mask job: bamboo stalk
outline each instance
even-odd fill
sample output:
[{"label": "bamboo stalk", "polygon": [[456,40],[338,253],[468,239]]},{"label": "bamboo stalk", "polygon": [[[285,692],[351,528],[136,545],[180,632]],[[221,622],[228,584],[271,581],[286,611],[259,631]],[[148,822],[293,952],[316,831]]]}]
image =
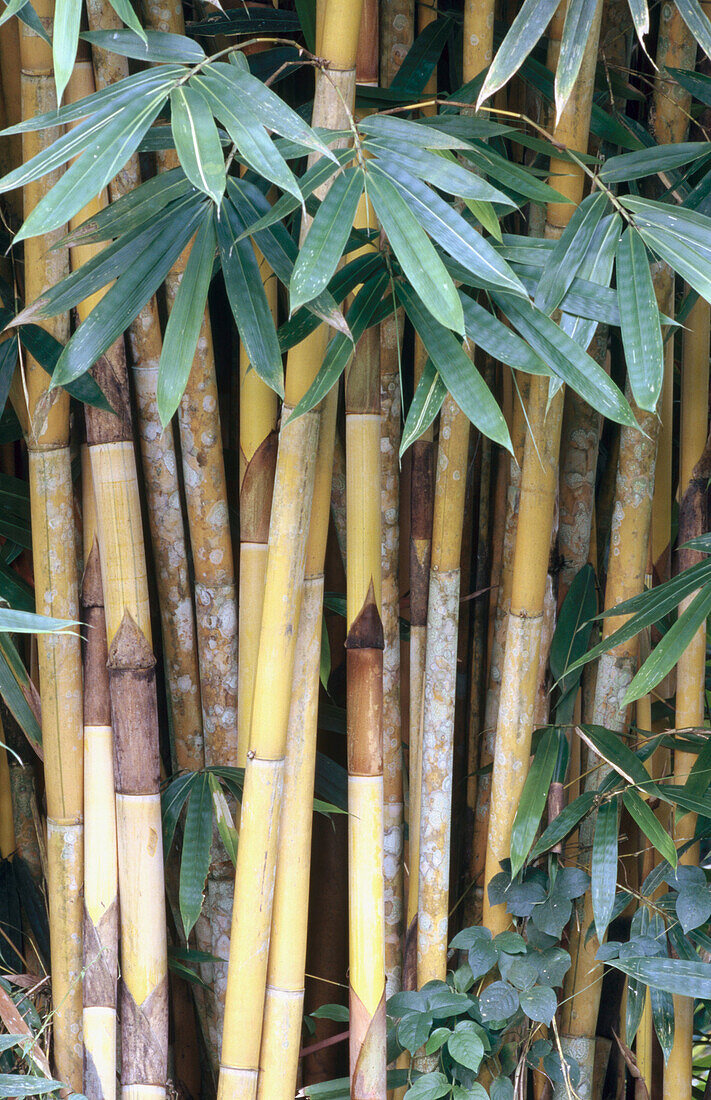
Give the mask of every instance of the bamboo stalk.
[{"label": "bamboo stalk", "polygon": [[380,82],[383,87],[389,87],[403,60],[412,45],[414,34],[414,17],[415,5],[414,0],[381,0],[379,29],[380,37]]},{"label": "bamboo stalk", "polygon": [[[79,633],[37,636],[37,647],[42,705],[42,726],[47,814],[47,867],[51,941],[54,1059],[57,1076],[75,1092],[82,1089],[82,998],[83,770],[82,673]],[[36,609],[40,614],[79,620],[78,578],[74,542],[73,491],[69,445],[69,398],[65,391],[47,392],[48,378],[40,366],[27,355],[28,433],[29,471]],[[20,29],[21,93],[22,118],[29,118],[56,108],[50,47],[22,23]],[[51,248],[63,233],[60,229],[53,234],[25,241],[25,294],[29,301],[68,274],[67,250]],[[56,172],[24,187],[24,215],[28,214],[59,178]],[[55,130],[23,134],[23,156],[26,161],[57,138]],[[65,314],[45,324],[49,332],[61,341],[68,337],[68,318]],[[44,0],[34,8],[51,31],[54,12],[52,0]]]},{"label": "bamboo stalk", "polygon": [[[202,703],[205,765],[237,766],[238,612],[212,332],[209,314],[206,310],[188,383],[178,410],[182,462],[193,565],[201,699]],[[214,1057],[219,1051],[226,993],[233,886],[233,867],[221,842],[216,838],[207,882],[205,911],[210,925],[214,969],[213,986],[214,998],[208,996],[210,1039]],[[159,0],[148,0],[145,6],[146,24],[162,32],[185,34],[185,24],[180,4],[164,6]],[[176,262],[166,280],[166,296],[169,309],[175,298],[189,254],[189,246]],[[157,154],[158,171],[166,171],[179,163],[173,150]]]},{"label": "bamboo stalk", "polygon": [[[245,348],[240,344],[240,557],[239,580],[239,658],[237,766],[245,767],[249,745],[249,735],[267,559],[269,526],[278,438],[276,429],[278,407],[277,396],[251,368]],[[276,315],[278,283],[260,255],[260,270],[272,313]]]},{"label": "bamboo stalk", "polygon": [[[142,480],[145,490],[161,625],[161,632],[171,713],[176,765],[181,770],[199,770],[204,764],[201,703],[193,601],[188,569],[188,559],[172,424],[162,428],[157,408],[157,380],[162,341],[156,299],[152,298],[142,309],[129,327],[127,337],[136,403],[137,424],[142,460]],[[116,53],[93,46],[93,57],[96,87],[102,89],[129,75],[128,60]],[[135,153],[109,185],[109,197],[114,201],[141,185],[141,175],[138,157]],[[90,30],[119,29],[123,24],[107,0],[86,0]]]},{"label": "bamboo stalk", "polygon": [[281,811],[279,818],[279,849],[277,863],[257,1095],[259,1100],[292,1100],[296,1087],[303,1017],[314,784],[318,717],[318,696],[324,584],[324,565],[328,524],[338,390],[334,387],[323,403],[316,466],[294,666],[294,678],[288,724]]},{"label": "bamboo stalk", "polygon": [[[709,352],[709,334],[711,323],[711,306],[699,298],[690,312],[683,335],[679,477],[680,504],[678,542],[680,546],[708,530],[707,486],[711,470],[711,439],[708,434]],[[677,661],[675,725],[677,729],[703,728],[705,713],[706,624],[702,624]],[[664,1071],[663,1100],[691,1100],[694,998],[674,996],[675,1031],[672,1049]],[[674,750],[673,783],[685,784],[695,760],[695,755]],[[674,828],[674,841],[680,845],[694,838],[697,815],[687,813]],[[679,549],[679,569],[683,570],[704,559],[704,555],[688,549]],[[692,845],[680,858],[681,864],[698,864],[698,846]],[[680,613],[690,604],[693,595],[681,603]]]},{"label": "bamboo stalk", "polygon": [[[83,1016],[84,1053],[84,1093],[88,1100],[114,1100],[116,1092],[116,986],[118,971],[119,907],[111,709],[107,665],[107,648],[98,543],[94,537],[83,576],[82,599],[87,635],[85,651],[84,737],[85,849]],[[84,485],[85,494],[93,491],[88,469],[88,478]],[[84,508],[85,526],[88,509]]]},{"label": "bamboo stalk", "polygon": [[120,1001],[122,1061],[121,1078],[123,1100],[159,1100],[166,1095],[168,1044],[168,983],[160,783],[159,737],[155,678],[155,660],[148,640],[128,609],[110,644],[108,661],[114,741],[119,888],[121,915],[121,994]]},{"label": "bamboo stalk", "polygon": [[[301,588],[304,576],[308,521],[313,493],[319,414],[313,411],[293,420],[288,414],[308,388],[319,369],[325,349],[325,334],[322,326],[289,352],[270,529],[265,590],[250,735],[250,753],[246,765],[231,936],[231,944],[218,1096],[222,1100],[252,1099],[256,1095],[273,899],[277,838],[277,813],[282,784]],[[315,125],[344,122],[344,104],[353,103],[356,52],[362,5],[329,0],[322,30],[317,28],[322,54],[330,58],[333,69],[317,78],[313,117]]]},{"label": "bamboo stalk", "polygon": [[430,572],[422,736],[417,937],[417,986],[434,979],[445,980],[448,937],[449,875],[455,689],[458,630],[461,541],[469,441],[469,421],[448,394],[441,413],[435,491],[431,568]]},{"label": "bamboo stalk", "polygon": [[382,617],[384,637],[383,673],[383,758],[384,814],[385,964],[387,997],[399,991],[402,983],[403,919],[404,886],[403,877],[403,772],[401,710],[399,542],[400,530],[399,500],[400,490],[399,454],[401,409],[399,371],[401,334],[404,318],[401,312],[395,313],[380,325],[381,511],[382,550],[381,555]]},{"label": "bamboo stalk", "polygon": [[[560,390],[548,405],[548,379],[532,378],[528,411],[529,427],[526,437],[512,584],[512,594],[506,641],[491,792],[491,805],[485,875],[486,884],[498,872],[500,860],[509,856],[511,830],[529,761],[547,569],[558,476],[558,460],[563,402]],[[578,79],[554,131],[557,140],[577,150],[587,145],[602,4],[597,3]],[[557,173],[558,188],[571,202],[567,205],[551,202],[546,211],[546,237],[559,238],[583,192],[583,172],[551,157],[550,173]],[[495,934],[509,925],[504,905],[490,907],[487,892],[484,897],[484,922]]]}]

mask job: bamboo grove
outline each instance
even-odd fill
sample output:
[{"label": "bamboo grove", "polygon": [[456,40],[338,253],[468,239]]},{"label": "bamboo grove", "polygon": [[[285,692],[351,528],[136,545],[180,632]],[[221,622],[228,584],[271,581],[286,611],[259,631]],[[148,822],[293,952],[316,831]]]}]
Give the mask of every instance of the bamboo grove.
[{"label": "bamboo grove", "polygon": [[711,746],[709,742],[711,227],[711,5],[702,0],[282,0],[272,3],[139,0],[4,0],[0,39],[0,1096],[143,1100],[686,1100],[711,1096]]}]

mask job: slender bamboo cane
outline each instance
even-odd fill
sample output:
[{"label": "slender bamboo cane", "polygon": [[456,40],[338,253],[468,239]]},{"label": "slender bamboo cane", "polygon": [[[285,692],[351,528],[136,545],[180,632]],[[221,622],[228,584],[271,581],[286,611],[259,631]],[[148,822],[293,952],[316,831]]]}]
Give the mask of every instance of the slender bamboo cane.
[{"label": "slender bamboo cane", "polygon": [[451,830],[452,765],[461,543],[470,423],[448,394],[441,414],[436,477],[428,612],[422,735],[419,860],[419,896],[417,926],[417,980],[420,985],[434,979],[445,980],[448,935],[449,863]]},{"label": "slender bamboo cane", "polygon": [[[251,1100],[256,1095],[272,911],[277,839],[277,815],[282,783],[301,589],[303,583],[308,523],[314,484],[319,415],[316,411],[290,421],[289,412],[308,389],[320,366],[325,348],[325,334],[322,327],[289,352],[270,529],[264,601],[250,735],[250,752],[246,765],[238,855],[220,1075],[218,1093],[220,1100]],[[317,78],[313,118],[316,124],[333,125],[344,120],[344,104],[353,103],[356,53],[362,5],[341,0],[329,0],[321,33],[321,54],[329,57],[333,68]]]},{"label": "slender bamboo cane", "polygon": [[[20,52],[19,19],[11,18],[0,27],[0,72],[2,80],[2,98],[4,103],[6,126],[12,126],[20,122],[22,116],[21,95],[21,61]],[[18,134],[4,137],[3,157],[6,158],[7,170],[18,167],[21,162],[23,151],[22,136]],[[14,191],[7,194],[5,198],[10,210],[18,225],[22,219],[22,194]]]},{"label": "slender bamboo cane", "polygon": [[335,439],[334,458],[331,492],[331,513],[342,564],[345,570],[347,548],[346,517],[346,476],[345,447],[340,433],[337,427]]},{"label": "slender bamboo cane", "polygon": [[[500,860],[509,856],[512,823],[528,767],[532,729],[545,588],[558,474],[558,457],[564,394],[559,391],[549,404],[547,379],[532,378],[528,414],[530,426],[526,437],[513,574],[511,606],[507,632],[491,792],[491,805],[485,876],[486,884],[498,872]],[[556,139],[578,150],[587,145],[602,4],[596,4],[578,80],[555,128]],[[546,237],[559,238],[582,194],[583,174],[569,165],[551,158],[551,173],[559,173],[556,183],[572,204],[551,203],[547,208]],[[484,898],[484,924],[496,933],[510,924],[503,905],[490,908],[486,891]]]},{"label": "slender bamboo cane", "polygon": [[[702,299],[698,299],[687,320],[683,336],[679,489],[680,501],[678,545],[708,531],[707,485],[711,470],[711,437],[707,442],[708,428],[709,359],[709,333],[711,322],[711,307]],[[675,724],[677,729],[703,726],[705,710],[706,624],[702,624],[677,662]],[[673,1046],[664,1071],[664,1100],[691,1100],[692,1090],[693,998],[674,996],[675,1029]],[[674,750],[673,782],[685,784],[695,759],[694,755]],[[693,839],[696,822],[695,814],[687,814],[674,829],[676,844],[682,844]],[[685,569],[703,559],[703,555],[687,549],[679,549],[679,569]],[[698,846],[691,846],[681,857],[681,862],[696,865],[698,861]],[[689,597],[680,606],[681,612],[693,597]]]},{"label": "slender bamboo cane", "polygon": [[168,978],[160,792],[160,769],[155,672],[155,660],[146,636],[127,609],[110,645],[108,661],[114,743],[119,889],[121,916],[121,1001],[122,1096],[127,1100],[161,1100],[166,1094],[168,1043]]},{"label": "slender bamboo cane", "polygon": [[400,695],[401,688],[400,633],[399,537],[400,533],[399,496],[400,487],[399,462],[400,422],[401,411],[399,369],[401,336],[404,319],[401,313],[395,313],[380,326],[381,506],[382,552],[381,558],[382,614],[384,637],[383,674],[383,765],[384,799],[384,852],[386,954],[385,963],[387,996],[398,992],[402,984],[403,882],[403,772]]},{"label": "slender bamboo cane", "polygon": [[258,1085],[258,1100],[291,1100],[295,1092],[302,1029],[308,917],[309,884],[318,711],[319,674],[324,582],[324,562],[327,536],[338,389],[331,390],[322,407],[313,496],[294,667],[294,679],[288,723],[282,803],[279,821],[279,848],[275,886]]},{"label": "slender bamboo cane", "polygon": [[[156,299],[152,298],[142,309],[129,327],[127,335],[136,403],[137,426],[142,456],[142,480],[145,487],[148,520],[154,559],[163,648],[170,705],[176,765],[181,770],[197,770],[204,765],[201,703],[193,601],[188,569],[188,559],[172,424],[162,428],[157,408],[157,378],[162,342]],[[94,46],[92,51],[97,89],[102,89],[129,75],[128,60],[113,52]],[[92,31],[118,29],[123,25],[107,0],[86,0],[89,27]],[[110,198],[114,201],[141,185],[141,175],[138,156],[134,155],[109,185]]]},{"label": "slender bamboo cane", "polygon": [[[113,766],[113,743],[107,661],[107,648],[98,542],[93,537],[82,583],[82,601],[87,632],[85,651],[84,737],[85,847],[83,1018],[84,1052],[84,1093],[88,1100],[114,1100],[116,1092],[116,993],[119,929],[116,818]],[[87,460],[84,484],[85,496],[93,490]],[[85,532],[88,508],[84,507]]]},{"label": "slender bamboo cane", "polygon": [[[183,473],[193,564],[205,759],[207,765],[237,766],[238,613],[212,333],[209,316],[206,310],[188,383],[178,410]],[[214,1011],[211,1026],[211,1046],[218,1052],[226,991],[233,888],[233,867],[220,841],[216,838],[206,889],[206,911],[211,930],[214,973]],[[184,34],[185,28],[181,5],[163,5],[161,0],[148,0],[145,10],[147,26],[166,32]],[[165,282],[169,309],[177,293],[189,252],[189,247],[174,265]],[[165,171],[178,163],[174,152],[158,153],[158,168]]]},{"label": "slender bamboo cane", "polygon": [[[42,725],[47,813],[47,847],[55,1065],[58,1077],[74,1091],[82,1089],[82,1005],[83,765],[82,678],[80,637],[76,633],[38,636],[37,647],[42,705]],[[28,355],[26,383],[29,400],[28,450],[36,608],[40,614],[79,620],[78,578],[74,541],[73,491],[69,445],[69,396],[63,391],[47,393],[48,377]],[[20,37],[22,118],[30,118],[56,108],[51,48],[22,23]],[[62,233],[57,233],[25,241],[25,290],[28,301],[68,274],[67,250],[51,248]],[[24,212],[27,216],[58,178],[55,172],[24,188]],[[57,133],[50,130],[23,134],[23,157],[27,160],[54,141]],[[48,330],[61,341],[68,336],[68,317],[61,316],[47,323]],[[34,8],[51,30],[54,12],[53,0],[44,0]]]},{"label": "slender bamboo cane", "polygon": [[[249,745],[249,735],[267,559],[269,526],[277,448],[277,396],[251,368],[244,345],[240,345],[240,557],[239,580],[239,662],[237,766],[245,767]],[[272,313],[276,315],[277,297],[277,284],[264,259],[259,257],[260,270]]]}]

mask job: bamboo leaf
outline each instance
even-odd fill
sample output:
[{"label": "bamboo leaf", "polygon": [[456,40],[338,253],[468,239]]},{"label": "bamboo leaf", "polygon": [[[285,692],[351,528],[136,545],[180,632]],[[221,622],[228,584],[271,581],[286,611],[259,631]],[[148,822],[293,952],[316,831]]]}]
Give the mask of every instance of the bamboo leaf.
[{"label": "bamboo leaf", "polygon": [[170,95],[171,111],[171,126],[178,157],[188,179],[200,190],[212,198],[216,205],[220,204],[226,185],[226,175],[223,151],[212,113],[206,101],[199,91],[184,85],[173,90]]},{"label": "bamboo leaf", "polygon": [[446,387],[433,364],[431,359],[427,358],[423,371],[414,393],[403,428],[399,454],[400,458],[411,444],[421,436],[433,422],[440,410],[447,392]]},{"label": "bamboo leaf", "polygon": [[[358,122],[358,128],[361,133],[375,138],[379,145],[389,146],[391,142],[401,142],[404,148],[415,146],[421,149],[469,149],[469,143],[452,131],[434,125],[434,120],[429,119],[417,120],[410,120],[391,115],[379,115],[375,114],[366,116]],[[477,126],[480,120],[472,120]]]},{"label": "bamboo leaf", "polygon": [[[429,233],[440,246],[486,285],[508,290],[525,297],[525,289],[507,263],[498,254],[491,244],[447,203],[424,183],[401,167],[396,170],[393,164],[393,174],[387,182],[399,192],[416,222]],[[368,175],[369,184],[375,169],[370,169]]]},{"label": "bamboo leaf", "polygon": [[617,877],[618,842],[618,799],[614,798],[602,803],[598,809],[594,835],[591,862],[591,897],[597,938],[601,944],[612,915],[614,906]]},{"label": "bamboo leaf", "polygon": [[47,634],[59,633],[69,631],[72,627],[80,625],[79,620],[68,620],[49,617],[27,612],[14,610],[6,607],[0,607],[0,633]]},{"label": "bamboo leaf", "polygon": [[566,674],[566,667],[587,649],[597,606],[595,572],[591,564],[586,564],[578,572],[572,582],[561,607],[550,648],[550,663],[552,675],[558,686],[560,694],[555,711],[556,723],[566,725],[572,722],[576,696],[582,675],[582,667],[576,672]]},{"label": "bamboo leaf", "polygon": [[660,989],[652,984],[649,989],[653,1023],[663,1053],[665,1066],[667,1063],[673,1046],[675,1025],[673,998],[668,990]]},{"label": "bamboo leaf", "polygon": [[23,663],[10,636],[0,632],[0,693],[8,708],[37,754],[42,758],[42,740],[40,724],[30,701],[36,692]]},{"label": "bamboo leaf", "polygon": [[[649,31],[650,23],[649,10],[647,0],[628,0],[630,12],[632,16],[638,39],[642,47],[646,51],[644,39]],[[628,1037],[628,1044],[633,1040]]]},{"label": "bamboo leaf", "polygon": [[655,411],[661,390],[664,368],[664,351],[658,307],[645,247],[639,235],[631,228],[627,228],[621,237],[616,254],[616,281],[621,323],[621,331],[630,384],[635,401],[640,408],[647,411]]},{"label": "bamboo leaf", "polygon": [[669,863],[675,867],[677,863],[677,853],[673,840],[665,830],[652,810],[636,791],[629,789],[623,792],[623,801],[628,811],[643,833],[652,844]]},{"label": "bamboo leaf", "polygon": [[401,169],[450,194],[461,198],[491,203],[495,202],[507,207],[515,207],[515,203],[511,198],[491,185],[474,172],[456,161],[453,155],[444,150],[439,153],[420,148],[413,148],[402,141],[381,139],[377,141],[369,140],[364,143],[364,148],[378,157],[378,166],[397,184]]},{"label": "bamboo leaf", "polygon": [[191,86],[201,91],[216,118],[221,122],[244,159],[252,169],[295,197],[301,203],[303,198],[297,181],[287,163],[280,154],[255,113],[241,100],[236,101],[221,88],[217,92],[206,72],[202,71],[191,78]]},{"label": "bamboo leaf", "polygon": [[508,82],[520,67],[541,37],[557,8],[557,0],[524,0],[489,69],[477,101],[477,110],[491,96]]},{"label": "bamboo leaf", "polygon": [[[620,235],[621,217],[617,212],[604,218],[598,225],[588,253],[578,270],[578,277],[574,279],[561,305],[560,327],[580,346],[587,350],[598,326],[586,318],[591,316],[587,308],[590,303],[595,310],[600,305],[600,312],[594,319],[612,324],[619,323],[619,317],[614,319],[611,307],[614,301],[614,293],[608,290],[613,271],[615,254]],[[587,298],[587,288],[591,290],[592,302]],[[585,287],[585,297],[579,292]],[[606,305],[601,302],[602,297],[606,297]]]},{"label": "bamboo leaf", "polygon": [[682,142],[668,145],[655,145],[649,148],[608,158],[599,169],[599,178],[607,184],[626,182],[652,175],[662,174],[679,167],[684,167],[703,157],[708,157],[711,153],[708,142]]},{"label": "bamboo leaf", "polygon": [[434,20],[418,35],[391,82],[391,88],[409,95],[421,92],[425,87],[436,66],[446,44],[454,28],[454,23],[449,19],[440,17]]},{"label": "bamboo leaf", "polygon": [[687,779],[683,786],[684,792],[691,797],[702,799],[707,792],[711,779],[711,739],[706,739],[695,761]]},{"label": "bamboo leaf", "polygon": [[299,144],[305,148],[320,153],[336,164],[336,157],[322,138],[301,117],[267,86],[248,71],[220,61],[211,64],[201,72],[201,78],[212,90],[217,98],[240,103],[240,110],[245,104],[265,127]]},{"label": "bamboo leaf", "polygon": [[363,174],[359,167],[346,170],[336,177],[317,212],[299,251],[292,273],[289,285],[291,313],[313,299],[326,288],[336,269],[351,231],[364,183]]},{"label": "bamboo leaf", "polygon": [[557,727],[550,726],[544,732],[537,746],[531,766],[523,788],[513,823],[511,837],[511,877],[515,877],[523,866],[534,841],[545,805],[558,756],[561,734]]},{"label": "bamboo leaf", "polygon": [[[257,233],[281,221],[300,206],[300,200],[289,194],[283,194],[271,207],[265,199],[265,212],[253,223],[249,224],[243,235],[256,237]],[[318,159],[301,177],[299,182],[303,199],[307,199],[333,176],[336,170],[330,161],[323,157]],[[335,156],[340,166],[353,160],[352,149],[336,150]],[[228,186],[237,181],[229,179]]]},{"label": "bamboo leaf", "polygon": [[179,906],[186,937],[190,935],[202,909],[204,890],[210,863],[210,852],[213,832],[212,809],[212,799],[209,773],[203,772],[198,774],[190,792],[186,814],[181,857],[179,891]]},{"label": "bamboo leaf", "polygon": [[111,287],[76,331],[63,350],[52,378],[52,385],[66,385],[82,375],[125,330],[143,306],[160,287],[174,262],[191,239],[204,215],[204,207],[200,205],[188,213],[184,219],[169,219],[163,224],[156,223],[153,235],[138,258]]},{"label": "bamboo leaf", "polygon": [[185,269],[168,318],[159,365],[157,388],[157,405],[162,424],[166,426],[177,409],[188,381],[204,316],[217,241],[212,210],[207,210],[204,214],[190,251]]},{"label": "bamboo leaf", "polygon": [[559,56],[555,69],[555,94],[556,120],[559,120],[577,79],[597,7],[597,0],[571,0],[567,6]]},{"label": "bamboo leaf", "polygon": [[163,828],[163,847],[166,858],[170,851],[181,811],[197,779],[197,773],[185,773],[172,778],[162,793],[161,800]]},{"label": "bamboo leaf", "polygon": [[459,407],[476,427],[489,438],[510,450],[511,444],[507,426],[499,407],[476,367],[453,334],[434,320],[411,288],[405,284],[397,284],[396,291],[440,376]]},{"label": "bamboo leaf", "polygon": [[58,104],[60,103],[73,68],[78,44],[82,9],[81,0],[56,0],[53,29],[53,62]]},{"label": "bamboo leaf", "polygon": [[541,836],[531,850],[529,859],[532,861],[564,839],[577,824],[594,806],[596,797],[595,792],[589,791],[583,793],[565,807],[550,825],[543,831]]},{"label": "bamboo leaf", "polygon": [[[64,347],[48,332],[38,326],[31,324],[20,327],[20,339],[22,344],[45,371],[52,377]],[[113,410],[98,384],[91,375],[86,374],[65,386],[66,390],[76,399],[83,403],[109,412]]]},{"label": "bamboo leaf", "polygon": [[137,17],[130,0],[109,0],[110,5],[122,21],[142,39],[147,42],[147,38],[146,33]]},{"label": "bamboo leaf", "polygon": [[[149,227],[152,221],[169,205],[188,196],[197,197],[198,192],[186,177],[181,166],[166,172],[162,172],[122,196],[82,223],[64,237],[59,244],[63,246],[79,243],[93,243],[122,237],[138,229]],[[87,267],[86,262],[81,269]]]},{"label": "bamboo leaf", "polygon": [[518,193],[524,197],[540,203],[557,202],[568,203],[568,199],[548,184],[538,179],[529,171],[501,156],[481,141],[473,140],[471,149],[461,153],[464,158],[476,164],[481,172],[495,179],[506,188]]},{"label": "bamboo leaf", "polygon": [[696,961],[645,956],[608,960],[610,965],[654,988],[664,990],[668,993],[707,1000],[711,998],[711,969],[708,964],[700,960]]},{"label": "bamboo leaf", "polygon": [[392,182],[373,166],[368,171],[367,189],[378,219],[403,271],[422,301],[427,303],[427,309],[442,325],[463,334],[464,326],[462,307],[454,284],[417,218]]},{"label": "bamboo leaf", "polygon": [[222,790],[219,779],[215,774],[210,772],[208,778],[212,798],[214,817],[221,840],[234,867],[236,867],[237,857],[238,836],[229,807],[227,800]]},{"label": "bamboo leaf", "polygon": [[637,423],[625,398],[600,365],[596,362],[548,317],[527,302],[502,293],[493,293],[491,297],[553,372],[574,389],[589,403],[610,419],[618,423],[636,427]]},{"label": "bamboo leaf", "polygon": [[627,1001],[625,1015],[625,1036],[627,1044],[631,1045],[638,1030],[643,1015],[647,993],[647,987],[630,976],[627,980]]},{"label": "bamboo leaf", "polygon": [[651,691],[676,664],[680,656],[688,646],[699,628],[706,620],[711,610],[711,587],[700,591],[657,645],[634,677],[623,699],[625,705],[640,698]]},{"label": "bamboo leaf", "polygon": [[697,0],[675,0],[676,6],[683,19],[695,39],[707,56],[711,58],[711,23]]},{"label": "bamboo leaf", "polygon": [[711,219],[702,214],[679,207],[673,207],[633,196],[625,196],[619,201],[633,213],[636,227],[647,245],[663,259],[703,297],[711,301],[711,277],[709,273],[709,259],[711,255]]},{"label": "bamboo leaf", "polygon": [[618,733],[598,725],[585,724],[577,728],[579,735],[597,754],[608,763],[613,770],[634,786],[651,795],[659,793],[657,786],[650,776],[640,758],[628,746]]},{"label": "bamboo leaf", "polygon": [[62,1082],[53,1079],[30,1075],[0,1073],[0,1095],[4,1096],[21,1098],[47,1094],[63,1088]]},{"label": "bamboo leaf", "polygon": [[139,34],[135,30],[121,29],[119,30],[103,30],[82,33],[81,37],[88,42],[105,50],[139,60],[194,65],[206,59],[206,55],[201,46],[194,40],[182,35],[153,30],[144,30]]},{"label": "bamboo leaf", "polygon": [[537,286],[534,300],[537,308],[550,315],[560,304],[589,251],[597,227],[605,211],[608,201],[606,195],[597,193],[586,197],[575,210],[568,224],[552,250]]},{"label": "bamboo leaf", "polygon": [[143,135],[157,116],[176,79],[171,75],[150,93],[137,98],[117,112],[108,124],[86,146],[82,155],[68,169],[34,208],[15,237],[16,242],[38,234],[45,234],[63,225],[108,184],[136,150]]},{"label": "bamboo leaf", "polygon": [[670,67],[666,69],[682,87],[689,92],[696,98],[708,106],[711,106],[711,77],[700,72]]},{"label": "bamboo leaf", "polygon": [[270,388],[283,397],[283,368],[280,348],[271,312],[264,288],[254,248],[250,240],[240,238],[244,223],[228,198],[223,204],[217,223],[217,236],[226,288],[232,312],[251,364],[255,371]]}]

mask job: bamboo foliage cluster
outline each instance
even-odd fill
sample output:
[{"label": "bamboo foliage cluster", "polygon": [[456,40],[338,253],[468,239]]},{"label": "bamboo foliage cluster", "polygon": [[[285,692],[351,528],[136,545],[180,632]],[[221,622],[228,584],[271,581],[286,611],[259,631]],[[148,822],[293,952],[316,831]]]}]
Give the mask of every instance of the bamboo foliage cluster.
[{"label": "bamboo foliage cluster", "polygon": [[0,1087],[8,1097],[76,1092],[91,1100],[156,1100],[173,1092],[222,1100],[514,1100],[688,1099],[708,1089],[711,921],[707,621],[711,605],[709,477],[711,23],[707,3],[525,0],[518,6],[471,0],[308,0],[186,7],[178,0],[9,0],[0,16],[2,259],[0,266],[0,721]]}]

